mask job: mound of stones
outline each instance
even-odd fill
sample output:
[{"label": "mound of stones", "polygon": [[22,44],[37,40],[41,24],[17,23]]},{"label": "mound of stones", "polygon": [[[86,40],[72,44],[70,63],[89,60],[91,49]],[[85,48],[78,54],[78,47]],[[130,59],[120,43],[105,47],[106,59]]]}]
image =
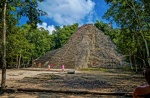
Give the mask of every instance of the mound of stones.
[{"label": "mound of stones", "polygon": [[104,35],[104,33],[98,29],[92,24],[88,24],[81,26],[70,38],[68,41],[63,47],[56,50],[50,51],[48,52],[43,56],[35,60],[36,64],[40,62],[42,67],[47,67],[47,65],[51,63],[54,65],[51,67],[56,68],[61,68],[62,65],[65,65],[65,68],[72,69],[76,69],[94,67],[98,68],[101,67],[109,67],[113,68],[121,65],[123,61],[123,59],[121,55],[116,51],[116,47],[115,45],[108,36]]}]

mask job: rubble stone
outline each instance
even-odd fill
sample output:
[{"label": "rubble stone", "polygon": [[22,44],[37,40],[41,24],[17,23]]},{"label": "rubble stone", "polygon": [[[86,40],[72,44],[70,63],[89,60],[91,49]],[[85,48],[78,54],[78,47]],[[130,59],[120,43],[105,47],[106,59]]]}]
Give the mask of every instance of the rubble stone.
[{"label": "rubble stone", "polygon": [[118,53],[117,53],[115,44],[114,44],[108,36],[104,35],[104,33],[98,29],[92,24],[88,24],[81,26],[70,38],[66,44],[63,47],[56,50],[50,51],[48,52],[43,56],[34,61],[37,63],[40,62],[42,63],[42,66],[46,66],[46,68],[48,64],[51,63],[54,65],[53,68],[61,68],[62,65],[65,65],[65,68],[70,69],[68,68],[75,69],[86,68],[93,67],[100,68],[98,67],[114,68],[121,65],[123,61],[123,56]]}]

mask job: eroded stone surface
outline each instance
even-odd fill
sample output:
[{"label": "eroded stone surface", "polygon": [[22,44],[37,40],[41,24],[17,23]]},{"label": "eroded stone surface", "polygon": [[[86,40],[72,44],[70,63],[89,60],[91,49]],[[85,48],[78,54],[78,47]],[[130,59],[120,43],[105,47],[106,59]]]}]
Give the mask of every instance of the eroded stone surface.
[{"label": "eroded stone surface", "polygon": [[119,65],[119,66],[121,65],[123,60],[121,55],[116,51],[116,47],[113,43],[108,36],[104,35],[104,33],[96,28],[93,24],[87,24],[89,25],[84,25],[81,27],[71,36],[69,40],[62,48],[55,50],[47,52],[45,55],[35,61],[36,63],[41,62],[43,67],[47,66],[49,63],[53,63],[53,68],[62,68],[60,67],[64,64],[66,68],[71,68],[75,69],[93,67],[109,67],[113,68]]}]

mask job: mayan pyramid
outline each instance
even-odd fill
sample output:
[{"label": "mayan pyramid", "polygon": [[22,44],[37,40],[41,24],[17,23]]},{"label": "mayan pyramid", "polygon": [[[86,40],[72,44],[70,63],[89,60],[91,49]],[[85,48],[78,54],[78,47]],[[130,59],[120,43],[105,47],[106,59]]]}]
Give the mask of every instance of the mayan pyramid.
[{"label": "mayan pyramid", "polygon": [[116,47],[113,42],[112,42],[108,36],[104,35],[104,33],[98,29],[92,24],[88,24],[81,26],[70,38],[66,44],[61,48],[51,51],[48,52],[43,56],[34,61],[37,63],[41,61],[42,67],[47,67],[48,64],[51,63],[53,64],[53,68],[61,68],[62,65],[65,65],[65,68],[72,69],[86,68],[93,67],[115,67],[119,65],[120,66],[122,62],[122,56],[116,51]]}]

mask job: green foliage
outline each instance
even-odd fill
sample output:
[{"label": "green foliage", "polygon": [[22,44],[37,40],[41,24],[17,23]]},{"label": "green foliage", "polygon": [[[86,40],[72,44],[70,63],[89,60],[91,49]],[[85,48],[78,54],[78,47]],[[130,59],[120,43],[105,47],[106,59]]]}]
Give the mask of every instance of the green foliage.
[{"label": "green foliage", "polygon": [[7,63],[12,66],[13,64],[17,64],[18,58],[21,54],[22,56],[22,61],[25,63],[29,63],[31,55],[30,50],[34,49],[34,44],[30,43],[29,42],[24,36],[26,32],[21,28],[18,28],[18,32],[14,33],[15,34],[11,34],[6,38],[8,39],[7,42],[7,59],[8,59]]},{"label": "green foliage", "polygon": [[[39,17],[45,15],[46,15],[46,13],[38,8],[38,3],[44,1],[42,0],[8,0],[7,3],[6,16],[7,14],[6,20],[7,32],[6,36],[7,48],[6,56],[8,66],[9,65],[16,65],[20,63],[20,62],[28,64],[31,59],[32,58],[37,57],[44,54],[46,51],[50,50],[50,46],[51,40],[49,34],[49,32],[45,30],[42,31],[38,29],[36,29],[37,25],[37,23],[40,23],[41,21]],[[30,24],[27,26],[25,26],[29,28],[17,27],[18,21],[22,16],[24,16],[28,18],[30,20],[26,23]],[[5,0],[2,0],[0,3],[1,8],[3,7],[4,5]],[[1,32],[0,37],[0,42],[2,42],[1,40],[2,37]],[[2,16],[2,9],[1,9],[0,8],[0,13]],[[2,29],[1,23],[0,25],[0,29]],[[0,17],[0,22],[2,22],[2,20]],[[1,47],[0,45],[0,50],[2,50]],[[33,29],[34,27],[34,31]]]},{"label": "green foliage", "polygon": [[45,54],[45,52],[49,51],[51,47],[51,36],[47,30],[41,29],[30,29],[33,28],[29,25],[25,25],[21,27],[16,27],[11,30],[13,30],[12,33],[7,36],[7,62],[9,66],[14,66],[18,65],[19,58],[21,57],[21,64],[29,64],[29,63],[31,60],[31,58],[35,58],[34,59]]},{"label": "green foliage", "polygon": [[23,28],[25,31],[26,29],[26,33],[25,37],[29,42],[30,43],[34,44],[35,48],[30,51],[31,55],[32,53],[33,58],[36,58],[45,54],[45,51],[46,53],[49,49],[50,51],[51,43],[51,38],[48,31],[44,29],[31,29],[31,26],[29,25],[24,25]]},{"label": "green foliage", "polygon": [[76,24],[69,26],[63,26],[63,28],[57,27],[56,28],[56,32],[55,30],[51,36],[48,31],[43,28],[37,29],[32,29],[32,26],[27,24],[20,27],[12,27],[12,29],[11,33],[8,33],[7,38],[7,64],[12,67],[13,66],[18,66],[19,60],[20,60],[21,65],[25,64],[29,64],[31,60],[31,58],[35,59],[43,55],[48,51],[59,48],[65,44],[68,40],[71,35],[75,32],[78,27],[78,24]]},{"label": "green foliage", "polygon": [[19,18],[23,16],[28,17],[29,21],[26,22],[32,26],[32,28],[37,28],[37,23],[41,23],[43,21],[40,20],[40,16],[47,15],[47,13],[43,11],[38,8],[38,3],[44,1],[42,0],[14,0],[13,3],[10,4],[15,5],[16,10],[17,14],[18,19]]},{"label": "green foliage", "polygon": [[131,56],[136,53],[138,49],[137,48],[137,42],[135,41],[135,37],[131,35],[131,31],[128,29],[114,29],[108,24],[102,22],[98,22],[98,20],[95,24],[96,27],[99,28],[103,28],[103,30],[104,34],[109,36],[114,43],[116,44],[118,52],[126,56]]},{"label": "green foliage", "polygon": [[130,33],[132,33],[128,30],[124,30],[122,31],[118,29],[116,29],[116,33],[114,41],[115,44],[117,45],[119,52],[127,56],[131,56],[137,52],[137,43],[135,41],[133,36],[130,36]]},{"label": "green foliage", "polygon": [[100,71],[107,72],[109,70],[105,68],[84,68],[79,70],[84,71]]},{"label": "green foliage", "polygon": [[[149,12],[146,10],[150,8],[149,3],[146,4],[147,0],[117,0],[119,1],[113,0],[105,0],[110,7],[107,11],[103,17],[111,22],[116,22],[117,24],[121,29],[116,29],[115,32],[115,39],[112,40],[116,43],[116,44],[118,47],[120,52],[123,54],[132,58],[132,63],[136,65],[137,64],[138,64],[140,68],[142,64],[143,67],[146,65],[144,64],[149,65],[147,58],[149,58],[149,52],[150,44],[149,35],[150,19]],[[145,62],[147,63],[144,63]]]},{"label": "green foliage", "polygon": [[65,44],[66,44],[71,35],[77,30],[78,26],[78,24],[77,23],[72,25],[66,26],[64,24],[63,28],[58,27],[54,27],[56,28],[56,31],[54,31],[51,37],[53,42],[52,45],[53,47],[50,49],[56,49],[61,47]]},{"label": "green foliage", "polygon": [[110,24],[104,23],[101,21],[95,20],[97,21],[93,24],[106,35],[107,35],[113,40],[115,37],[116,32],[115,31]]},{"label": "green foliage", "polygon": [[150,17],[150,13],[149,8],[150,8],[150,4],[149,0],[140,0],[144,3],[144,7],[146,12]]}]

